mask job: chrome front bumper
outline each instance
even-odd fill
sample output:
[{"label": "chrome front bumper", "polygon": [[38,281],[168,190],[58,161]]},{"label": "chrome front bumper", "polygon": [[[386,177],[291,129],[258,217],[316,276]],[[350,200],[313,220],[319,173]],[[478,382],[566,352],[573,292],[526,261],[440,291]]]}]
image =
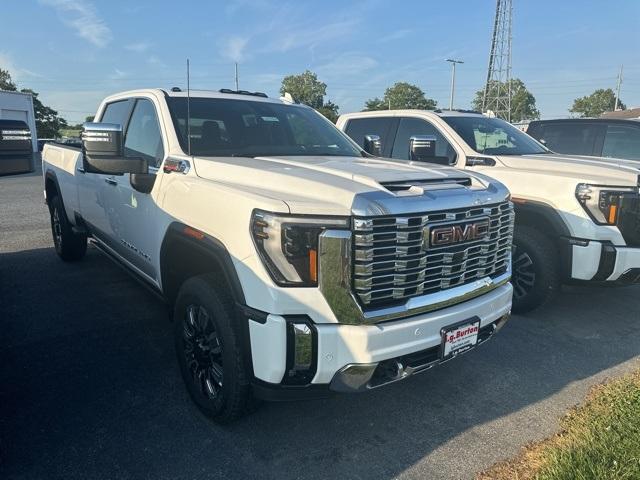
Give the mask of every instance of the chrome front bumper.
[{"label": "chrome front bumper", "polygon": [[[357,364],[349,364],[336,373],[329,386],[330,390],[343,393],[363,392],[405,379],[410,376],[427,370],[441,362],[440,357],[440,346],[434,346],[423,351],[382,361],[377,363]],[[503,327],[511,315],[507,314],[481,329],[477,346],[488,340]]]}]

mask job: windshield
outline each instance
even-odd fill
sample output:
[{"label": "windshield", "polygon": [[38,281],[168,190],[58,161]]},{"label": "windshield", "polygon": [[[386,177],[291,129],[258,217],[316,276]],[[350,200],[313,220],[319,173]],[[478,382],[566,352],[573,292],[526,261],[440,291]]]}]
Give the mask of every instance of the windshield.
[{"label": "windshield", "polygon": [[443,116],[443,120],[453,128],[472,149],[481,154],[494,155],[521,155],[550,153],[547,149],[535,140],[505,121],[500,119],[481,116]]},{"label": "windshield", "polygon": [[[190,120],[191,154],[202,156],[269,156],[276,155],[297,156],[306,155],[353,156],[362,156],[362,152],[334,126],[310,108],[302,105],[289,105],[260,101],[212,98],[192,98],[190,102]],[[188,152],[187,131],[187,97],[168,97],[167,101],[178,138],[184,152]]]}]

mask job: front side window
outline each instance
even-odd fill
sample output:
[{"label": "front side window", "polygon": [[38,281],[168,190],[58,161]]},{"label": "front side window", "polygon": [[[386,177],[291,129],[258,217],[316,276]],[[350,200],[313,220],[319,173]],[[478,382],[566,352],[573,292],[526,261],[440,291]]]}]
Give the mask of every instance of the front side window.
[{"label": "front side window", "polygon": [[608,125],[604,142],[602,155],[606,157],[613,157],[627,159],[640,160],[640,125],[636,127],[621,125]]},{"label": "front side window", "polygon": [[550,153],[547,149],[531,137],[510,124],[500,119],[487,117],[479,116],[442,116],[443,120],[455,131],[470,148],[479,153],[489,155],[525,155]]},{"label": "front side window", "polygon": [[127,116],[129,112],[130,104],[130,100],[122,100],[107,104],[101,118],[101,123],[108,123],[117,124],[124,128],[124,124],[126,121]]},{"label": "front side window", "polygon": [[159,166],[163,159],[164,154],[162,142],[162,138],[156,113],[152,101],[145,99],[137,99],[125,137],[125,156],[130,157],[139,157],[146,158],[150,166]]},{"label": "front side window", "polygon": [[436,149],[434,157],[427,157],[429,162],[438,164],[451,165],[455,164],[457,156],[454,149],[437,128],[425,120],[417,118],[408,117],[401,118],[393,146],[392,158],[403,159],[409,159],[409,152],[410,138],[415,135],[424,135],[436,137]]},{"label": "front side window", "polygon": [[310,108],[300,105],[289,105],[265,101],[235,100],[219,98],[190,98],[190,126],[186,123],[187,109],[187,99],[183,97],[169,97],[167,101],[182,150],[187,153],[189,146],[186,131],[190,131],[191,154],[205,156],[268,156],[272,155],[295,156],[321,155],[326,156],[362,156],[362,152],[342,132]]},{"label": "front side window", "polygon": [[598,139],[601,139],[602,132],[604,128],[603,126],[577,121],[579,122],[554,122],[543,126],[542,133],[542,139],[547,147],[554,152],[563,154],[584,155],[590,156],[598,154],[597,149]]}]

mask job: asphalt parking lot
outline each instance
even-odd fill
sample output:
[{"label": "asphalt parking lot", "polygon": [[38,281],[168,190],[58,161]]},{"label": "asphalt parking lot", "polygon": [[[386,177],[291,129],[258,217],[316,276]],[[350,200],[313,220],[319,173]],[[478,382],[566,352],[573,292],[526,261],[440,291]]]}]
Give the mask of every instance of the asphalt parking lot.
[{"label": "asphalt parking lot", "polygon": [[567,288],[554,303],[528,316],[515,316],[496,338],[471,353],[407,381],[374,392],[303,403],[267,404],[256,413],[224,429],[203,418],[188,398],[177,368],[166,307],[93,248],[80,264],[62,264],[51,245],[47,211],[42,201],[41,178],[36,174],[0,178],[0,479],[83,479],[148,478],[152,479],[241,478],[468,478],[497,461],[514,455],[522,445],[553,433],[566,409],[582,400],[590,385],[640,366],[640,288]]}]

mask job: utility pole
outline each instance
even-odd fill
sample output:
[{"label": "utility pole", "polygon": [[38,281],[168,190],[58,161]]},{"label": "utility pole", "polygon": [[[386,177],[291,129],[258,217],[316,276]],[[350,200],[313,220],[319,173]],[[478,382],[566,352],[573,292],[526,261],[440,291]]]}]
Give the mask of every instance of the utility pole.
[{"label": "utility pole", "polygon": [[235,62],[235,90],[238,91],[239,89],[239,85],[238,68],[238,64],[239,63]]},{"label": "utility pole", "polygon": [[617,111],[620,97],[620,91],[623,78],[623,65],[621,65],[617,81],[616,93],[614,107],[614,111]]},{"label": "utility pole", "polygon": [[451,87],[450,98],[449,110],[453,110],[454,102],[455,82],[456,68],[456,64],[462,64],[465,62],[464,61],[453,59],[446,59],[447,62],[451,63],[452,67]]}]

